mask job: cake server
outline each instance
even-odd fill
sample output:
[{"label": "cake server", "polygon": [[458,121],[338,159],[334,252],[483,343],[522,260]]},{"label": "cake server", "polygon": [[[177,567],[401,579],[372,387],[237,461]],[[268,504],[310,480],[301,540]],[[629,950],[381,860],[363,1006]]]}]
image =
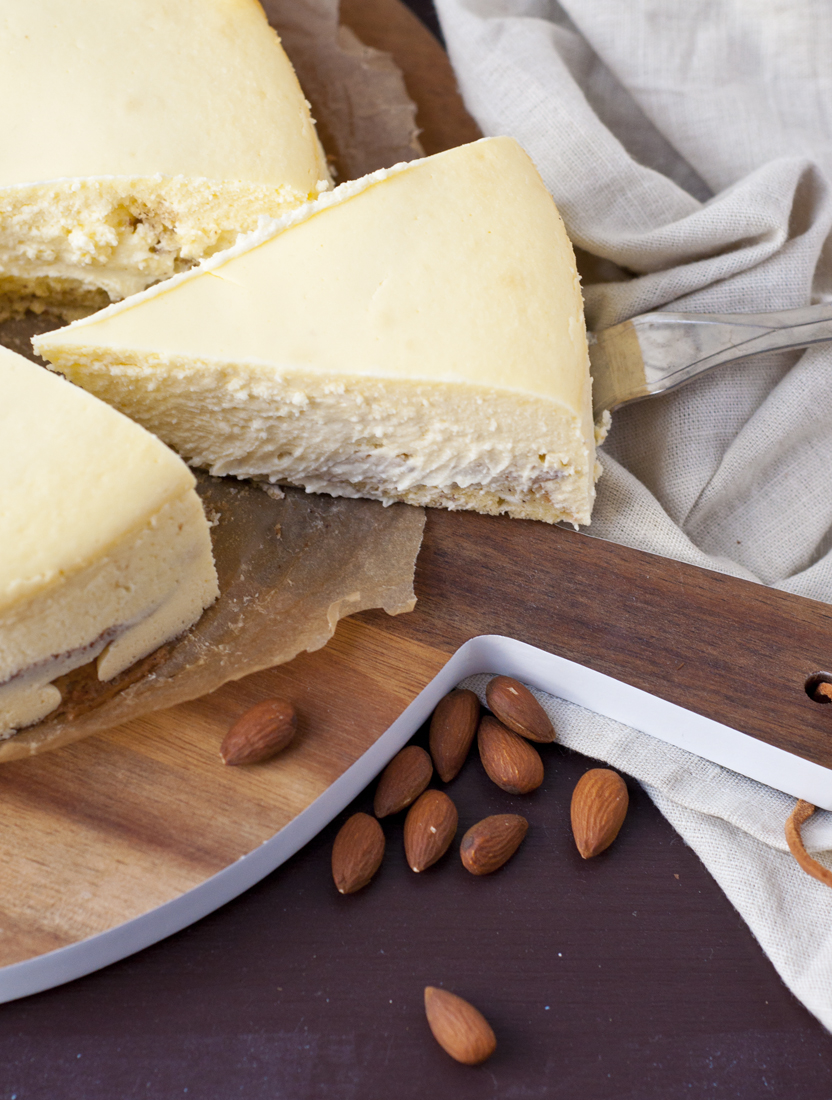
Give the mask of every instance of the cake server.
[{"label": "cake server", "polygon": [[593,406],[596,419],[606,410],[677,388],[712,368],[763,352],[805,347],[832,339],[832,302],[792,310],[753,314],[730,314],[650,312],[588,335],[593,389]]}]

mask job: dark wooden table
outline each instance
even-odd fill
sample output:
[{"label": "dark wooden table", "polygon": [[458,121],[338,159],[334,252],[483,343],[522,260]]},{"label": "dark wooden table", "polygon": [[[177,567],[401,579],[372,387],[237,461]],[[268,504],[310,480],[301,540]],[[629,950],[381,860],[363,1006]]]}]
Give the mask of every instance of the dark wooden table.
[{"label": "dark wooden table", "polygon": [[[63,987],[0,1007],[0,1100],[122,1100],[185,1097],[189,1100],[305,1100],[311,1098],[370,1100],[480,1099],[661,1100],[708,1098],[826,1100],[832,1096],[832,1039],[788,992],[747,929],[700,862],[633,783],[630,814],[616,846],[593,862],[583,863],[572,846],[568,822],[569,794],[589,762],[556,746],[547,746],[545,785],[528,799],[513,798],[493,787],[474,758],[449,788],[466,825],[489,813],[523,811],[533,824],[516,859],[491,878],[473,879],[452,855],[419,877],[408,870],[401,852],[401,821],[389,822],[387,858],[375,882],[361,894],[341,898],[331,885],[329,859],[333,835],[346,814],[259,886],[197,925],[117,965]],[[432,1041],[423,1018],[422,987],[441,983],[474,1001],[490,1019],[499,1037],[497,1054],[475,1070],[455,1065]],[[429,577],[423,571],[416,587],[429,607]],[[346,812],[371,809],[371,791]]]}]

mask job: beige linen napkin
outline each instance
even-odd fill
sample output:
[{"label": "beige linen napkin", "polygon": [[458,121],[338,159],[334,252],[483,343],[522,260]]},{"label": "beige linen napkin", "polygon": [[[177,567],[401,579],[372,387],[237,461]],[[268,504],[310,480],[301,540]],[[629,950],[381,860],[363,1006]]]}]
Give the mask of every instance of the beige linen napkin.
[{"label": "beige linen napkin", "polygon": [[[597,329],[651,309],[751,312],[797,307],[832,296],[832,68],[832,7],[801,0],[784,5],[774,0],[689,0],[685,5],[649,0],[435,0],[446,41],[467,105],[486,135],[514,135],[535,160],[582,255],[588,324]],[[769,355],[720,369],[679,391],[618,412],[602,455],[604,470],[590,534],[830,602],[832,594],[832,426],[826,404],[832,384],[832,346]],[[832,891],[804,875],[787,852],[782,829],[794,800],[685,752],[558,700],[545,700],[565,745],[606,761],[640,779],[660,809],[698,853],[749,925],[790,989],[832,1029]],[[803,830],[809,848],[832,866],[832,814],[820,813]]]}]

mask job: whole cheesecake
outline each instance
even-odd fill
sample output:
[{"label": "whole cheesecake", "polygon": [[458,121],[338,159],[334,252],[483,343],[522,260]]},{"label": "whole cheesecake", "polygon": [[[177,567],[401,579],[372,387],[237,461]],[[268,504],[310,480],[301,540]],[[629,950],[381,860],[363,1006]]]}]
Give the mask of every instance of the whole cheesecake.
[{"label": "whole cheesecake", "polygon": [[493,138],[379,172],[338,188],[183,275],[33,342],[54,368],[144,425],[191,462],[219,474],[261,478],[327,493],[580,524],[589,523],[597,471],[583,306],[574,255],[558,212],[531,160],[512,138]]},{"label": "whole cheesecake", "polygon": [[190,469],[157,438],[89,394],[5,348],[0,348],[0,739],[47,716],[62,701],[53,679],[96,658],[99,678],[107,681],[191,625],[218,594],[208,526]]},{"label": "whole cheesecake", "polygon": [[0,100],[7,106],[0,118],[0,318],[27,308],[50,308],[74,317],[138,291],[235,242],[238,232],[254,229],[261,214],[278,215],[318,195],[330,182],[308,107],[290,63],[256,0],[81,0],[4,0],[0,14]]}]

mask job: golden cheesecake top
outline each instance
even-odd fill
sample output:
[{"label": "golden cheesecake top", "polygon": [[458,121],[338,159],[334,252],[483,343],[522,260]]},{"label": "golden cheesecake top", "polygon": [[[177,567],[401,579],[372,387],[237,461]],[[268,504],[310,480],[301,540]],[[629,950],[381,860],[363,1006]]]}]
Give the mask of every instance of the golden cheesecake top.
[{"label": "golden cheesecake top", "polygon": [[5,106],[0,119],[0,187],[69,177],[114,176],[184,176],[288,186],[302,195],[315,194],[318,181],[328,178],[306,102],[291,65],[257,0],[4,0],[0,12],[0,100]]},{"label": "golden cheesecake top", "polygon": [[[117,356],[119,348],[148,353],[147,370],[152,376],[154,355],[311,370],[333,376],[389,378],[491,387],[552,399],[583,418],[589,414],[589,370],[582,297],[571,244],[554,203],[529,157],[512,138],[491,138],[379,172],[339,188],[189,272],[34,341],[38,352],[51,360],[54,348],[70,358],[74,347],[93,357],[97,348]],[[84,386],[82,369],[75,377]]]}]

